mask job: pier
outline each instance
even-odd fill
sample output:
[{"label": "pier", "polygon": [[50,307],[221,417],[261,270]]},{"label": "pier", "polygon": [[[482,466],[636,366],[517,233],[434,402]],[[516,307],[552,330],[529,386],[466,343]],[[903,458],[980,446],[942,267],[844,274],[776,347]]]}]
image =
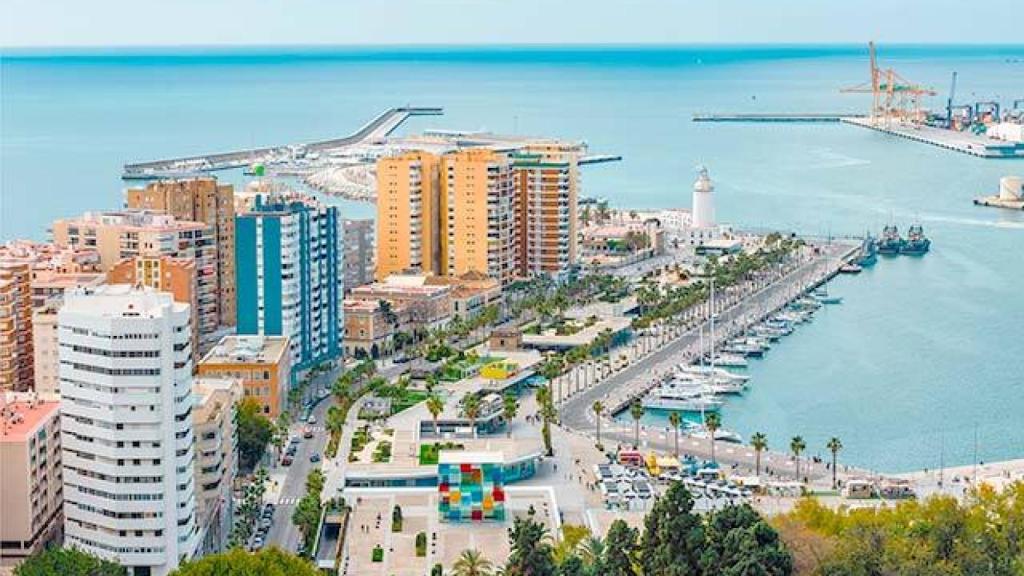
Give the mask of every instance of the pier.
[{"label": "pier", "polygon": [[411,116],[434,116],[443,114],[443,109],[439,107],[399,107],[386,110],[349,136],[340,138],[300,144],[250,149],[238,151],[169,159],[141,163],[125,164],[122,179],[128,180],[139,179],[153,179],[239,168],[267,161],[276,157],[285,157],[342,148],[379,140],[389,135]]},{"label": "pier", "polygon": [[840,120],[844,123],[874,130],[887,134],[982,158],[996,158],[1001,159],[1024,158],[1024,142],[1010,142],[996,140],[968,132],[961,132],[924,125],[897,123],[889,124],[879,123],[877,119],[862,117],[857,118],[850,117]]},{"label": "pier", "polygon": [[694,114],[693,122],[722,122],[745,123],[838,123],[847,118],[853,118],[864,117],[854,114],[844,113],[717,113],[710,114]]}]

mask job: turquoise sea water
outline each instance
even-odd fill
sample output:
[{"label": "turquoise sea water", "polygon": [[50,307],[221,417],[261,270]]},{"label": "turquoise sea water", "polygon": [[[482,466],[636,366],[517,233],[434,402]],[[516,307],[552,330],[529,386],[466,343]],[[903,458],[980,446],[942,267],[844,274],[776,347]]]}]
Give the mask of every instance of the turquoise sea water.
[{"label": "turquoise sea water", "polygon": [[[865,81],[868,67],[863,47],[709,47],[522,48],[256,49],[233,51],[168,50],[5,53],[0,67],[0,238],[43,237],[52,218],[121,205],[120,165],[130,161],[346,135],[384,108],[407,103],[444,106],[446,116],[414,120],[404,130],[431,128],[485,129],[584,139],[594,152],[623,154],[624,162],[585,169],[584,190],[628,207],[687,206],[694,165],[707,164],[716,183],[719,218],[740,226],[777,227],[812,233],[859,233],[893,220],[902,226],[920,220],[933,240],[933,252],[924,258],[884,260],[861,276],[839,279],[832,290],[846,301],[818,315],[752,367],[753,389],[724,410],[725,425],[746,435],[761,429],[778,448],[802,433],[814,454],[832,434],[842,437],[848,462],[889,471],[938,465],[971,462],[976,432],[982,461],[1024,456],[1024,214],[974,207],[971,197],[995,191],[1000,175],[1024,172],[1024,161],[982,160],[846,126],[693,124],[694,111],[861,111],[869,104],[864,96],[839,94],[840,87]],[[952,70],[959,71],[959,101],[1024,98],[1024,47],[898,47],[882,48],[882,63],[941,92],[931,105],[942,106]],[[365,208],[351,207],[348,215],[366,215]]]}]

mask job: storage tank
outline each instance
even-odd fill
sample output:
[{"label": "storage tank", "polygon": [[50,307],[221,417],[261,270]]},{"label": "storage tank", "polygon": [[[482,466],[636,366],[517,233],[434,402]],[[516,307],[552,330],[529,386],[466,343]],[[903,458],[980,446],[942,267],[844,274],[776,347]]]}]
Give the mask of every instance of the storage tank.
[{"label": "storage tank", "polygon": [[1024,177],[1018,176],[1007,176],[1000,179],[1000,188],[999,197],[1003,200],[1021,200],[1024,196]]},{"label": "storage tank", "polygon": [[692,226],[695,228],[711,228],[715,226],[715,217],[712,192],[714,187],[708,175],[708,169],[702,166],[698,168],[698,177],[693,187],[692,204]]}]

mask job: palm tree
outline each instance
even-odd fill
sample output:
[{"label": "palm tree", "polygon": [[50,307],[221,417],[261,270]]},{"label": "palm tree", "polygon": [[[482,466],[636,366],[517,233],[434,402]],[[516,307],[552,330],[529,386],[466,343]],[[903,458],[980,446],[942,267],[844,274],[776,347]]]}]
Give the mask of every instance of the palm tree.
[{"label": "palm tree", "polygon": [[715,451],[715,433],[721,426],[721,418],[719,414],[715,412],[706,415],[704,422],[704,426],[708,434],[711,448],[711,458],[713,462],[716,462]]},{"label": "palm tree", "polygon": [[492,570],[493,564],[488,560],[476,549],[471,549],[463,551],[454,564],[452,572],[452,576],[491,576],[493,572]]},{"label": "palm tree", "polygon": [[597,445],[600,446],[601,444],[600,435],[601,427],[601,417],[604,410],[603,404],[599,401],[595,401],[592,406],[592,409],[595,415],[597,441]]},{"label": "palm tree", "polygon": [[426,401],[426,406],[432,417],[435,437],[439,435],[437,420],[439,416],[444,410],[444,402],[438,394],[431,394]]},{"label": "palm tree", "polygon": [[553,404],[551,400],[551,392],[549,388],[540,387],[536,393],[536,399],[538,406],[538,410],[542,419],[542,438],[545,446],[545,450],[548,456],[553,456],[553,448],[551,443],[550,430],[550,422],[554,414]]},{"label": "palm tree", "polygon": [[639,445],[639,428],[640,420],[644,414],[644,409],[639,400],[634,400],[630,407],[630,414],[634,421],[635,428],[634,441],[634,449],[637,449]]},{"label": "palm tree", "polygon": [[838,437],[832,437],[828,442],[826,446],[830,451],[832,455],[832,488],[835,489],[837,485],[836,476],[837,453],[843,448],[842,443]]},{"label": "palm tree", "polygon": [[791,441],[790,448],[796,460],[796,475],[798,482],[800,477],[800,453],[806,448],[806,444],[801,436],[795,436]]},{"label": "palm tree", "polygon": [[584,565],[594,570],[599,570],[602,565],[602,560],[605,554],[605,548],[604,541],[600,536],[589,535],[578,543],[577,552]]},{"label": "palm tree", "polygon": [[474,439],[477,435],[476,419],[479,417],[481,408],[480,398],[475,394],[468,394],[463,400],[463,405],[462,410],[465,417],[470,420],[472,430]]},{"label": "palm tree", "polygon": [[751,445],[755,452],[756,464],[756,475],[760,477],[761,457],[762,451],[766,450],[768,446],[766,435],[760,432],[757,432],[751,436]]},{"label": "palm tree", "polygon": [[517,398],[513,393],[508,393],[503,398],[503,414],[506,424],[507,437],[511,437],[511,429],[512,421],[515,417],[517,413],[519,404]]},{"label": "palm tree", "polygon": [[668,419],[670,424],[674,430],[674,448],[675,456],[678,460],[679,454],[679,430],[682,423],[682,418],[679,412],[671,412]]}]

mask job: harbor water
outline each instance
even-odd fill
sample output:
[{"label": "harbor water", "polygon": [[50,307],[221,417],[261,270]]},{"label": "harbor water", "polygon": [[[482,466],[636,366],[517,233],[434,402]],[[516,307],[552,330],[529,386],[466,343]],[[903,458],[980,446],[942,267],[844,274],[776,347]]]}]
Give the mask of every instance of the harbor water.
[{"label": "harbor water", "polygon": [[[12,52],[0,61],[0,239],[43,237],[52,218],[123,205],[121,166],[126,162],[319,139],[348,134],[387,107],[406,104],[444,106],[445,116],[411,120],[402,131],[432,128],[481,129],[587,140],[594,153],[622,154],[623,162],[585,168],[584,191],[627,207],[688,206],[694,165],[706,164],[716,184],[716,212],[721,219],[742,227],[779,228],[815,234],[859,234],[893,221],[904,231],[910,223],[921,223],[934,244],[926,257],[881,258],[874,268],[835,281],[829,291],[844,298],[843,305],[826,307],[750,365],[751,390],[722,409],[725,426],[746,436],[763,430],[773,448],[784,449],[795,434],[806,438],[809,454],[823,453],[830,436],[841,437],[845,462],[891,472],[972,462],[975,450],[982,461],[1024,457],[1024,213],[973,206],[973,197],[996,193],[999,176],[1024,172],[1024,161],[980,159],[850,126],[835,124],[724,124],[691,122],[694,112],[864,112],[870,96],[839,94],[839,88],[865,81],[869,65],[863,47],[724,47],[442,49],[257,49],[209,54],[160,51],[63,53]],[[1024,47],[882,47],[881,63],[940,91],[932,106],[942,106],[951,71],[957,69],[963,101],[1024,98]],[[371,211],[345,202],[347,216],[366,216]],[[654,414],[647,423],[665,425]]]}]

